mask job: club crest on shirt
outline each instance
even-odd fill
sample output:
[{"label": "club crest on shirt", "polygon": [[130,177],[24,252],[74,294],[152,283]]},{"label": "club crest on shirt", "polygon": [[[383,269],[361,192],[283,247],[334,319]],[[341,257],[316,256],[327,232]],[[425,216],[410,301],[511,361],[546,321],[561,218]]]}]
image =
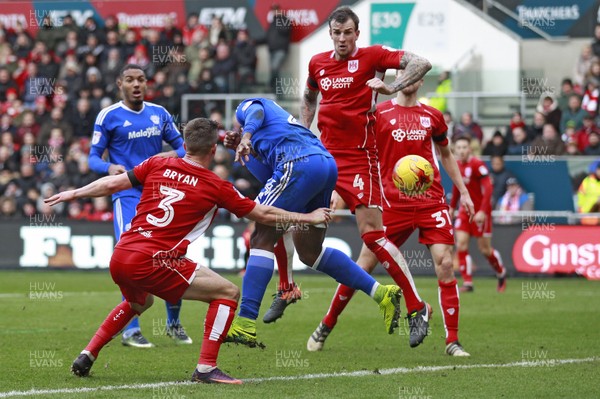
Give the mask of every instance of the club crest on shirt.
[{"label": "club crest on shirt", "polygon": [[160,119],[158,115],[152,115],[151,117],[150,115],[150,120],[155,124],[159,124],[160,120]]},{"label": "club crest on shirt", "polygon": [[431,121],[430,117],[424,116],[420,116],[420,122],[423,127],[427,128],[431,127]]},{"label": "club crest on shirt", "polygon": [[349,60],[348,63],[348,71],[351,73],[353,73],[357,71],[359,66],[359,60]]}]

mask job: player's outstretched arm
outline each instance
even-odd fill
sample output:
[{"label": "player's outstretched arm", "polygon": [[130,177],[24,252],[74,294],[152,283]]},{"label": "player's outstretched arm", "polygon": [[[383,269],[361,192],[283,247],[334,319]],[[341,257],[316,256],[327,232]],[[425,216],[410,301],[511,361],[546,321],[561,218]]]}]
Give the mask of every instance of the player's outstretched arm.
[{"label": "player's outstretched arm", "polygon": [[456,160],[448,146],[441,146],[435,145],[440,152],[442,165],[460,194],[460,199],[461,203],[467,210],[471,218],[475,215],[474,205],[467,189],[462,179]]},{"label": "player's outstretched arm", "polygon": [[317,107],[318,91],[312,90],[307,86],[305,89],[304,94],[302,99],[301,110],[301,119],[302,125],[309,129],[314,119],[316,112]]},{"label": "player's outstretched arm", "polygon": [[44,202],[52,206],[62,202],[70,201],[75,199],[93,197],[100,197],[110,195],[116,192],[131,188],[132,184],[127,174],[123,173],[118,175],[103,177],[83,187],[73,190],[69,190],[58,193],[49,198],[45,199]]},{"label": "player's outstretched arm", "polygon": [[413,53],[406,51],[403,55],[400,64],[399,69],[403,70],[403,73],[399,75],[397,79],[389,85],[391,92],[379,92],[383,94],[393,94],[415,83],[424,77],[425,75],[432,67],[431,63],[426,59]]},{"label": "player's outstretched arm", "polygon": [[304,223],[312,225],[327,223],[331,220],[331,210],[327,208],[319,208],[308,214],[303,213],[289,212],[279,208],[275,207],[258,204],[246,217],[259,223],[266,225],[275,226],[279,223],[284,223],[287,227],[289,224],[300,223]]}]

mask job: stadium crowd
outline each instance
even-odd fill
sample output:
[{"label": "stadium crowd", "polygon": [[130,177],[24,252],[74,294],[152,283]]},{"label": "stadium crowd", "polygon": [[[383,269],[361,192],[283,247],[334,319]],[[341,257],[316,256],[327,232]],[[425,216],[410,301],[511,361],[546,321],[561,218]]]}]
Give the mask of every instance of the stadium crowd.
[{"label": "stadium crowd", "polygon": [[[111,203],[108,199],[74,202],[65,207],[49,208],[41,199],[61,190],[84,185],[99,177],[88,166],[89,143],[98,111],[118,100],[116,82],[120,68],[127,63],[141,64],[149,78],[146,100],[162,105],[177,119],[180,114],[180,96],[184,93],[224,93],[274,89],[274,80],[287,54],[290,39],[289,24],[272,22],[265,38],[252,39],[246,30],[233,31],[215,17],[208,26],[200,24],[197,14],[190,14],[182,28],[167,20],[163,29],[129,29],[114,17],[108,17],[101,28],[90,16],[81,27],[68,14],[57,27],[48,15],[34,37],[19,24],[13,29],[7,29],[0,24],[0,218],[8,219],[55,214],[73,219],[112,220]],[[534,116],[528,123],[519,112],[514,112],[503,133],[499,128],[487,142],[481,127],[467,111],[456,122],[448,109],[444,114],[452,139],[467,135],[473,138],[474,154],[498,157],[540,153],[546,155],[585,155],[600,156],[600,120],[598,105],[600,93],[600,25],[595,28],[595,40],[583,48],[571,77],[562,81],[560,93],[549,92],[542,94]],[[231,181],[245,194],[253,198],[260,189],[258,182],[242,167],[232,164],[232,153],[220,147],[212,169],[220,176]],[[264,87],[256,80],[256,44],[266,43],[271,53],[271,81]],[[222,112],[215,103],[207,102],[193,109],[194,116],[206,116],[223,123]],[[495,205],[506,192],[508,175],[494,196]],[[286,18],[282,13],[275,13],[276,18]]]},{"label": "stadium crowd", "polygon": [[[122,66],[128,63],[140,64],[149,78],[146,100],[162,105],[173,115],[179,127],[180,97],[182,93],[219,93],[252,91],[256,84],[256,44],[245,30],[231,31],[215,16],[207,27],[199,23],[198,14],[190,14],[182,29],[167,19],[164,29],[129,29],[113,17],[108,17],[101,28],[91,16],[79,27],[69,14],[56,25],[50,15],[46,16],[34,37],[19,23],[13,30],[0,26],[0,218],[7,219],[55,214],[73,219],[95,220],[113,220],[108,199],[71,203],[66,207],[49,208],[41,200],[55,192],[84,185],[98,178],[88,167],[88,153],[96,116],[100,110],[118,101],[116,80]],[[215,160],[214,171],[222,177],[234,181],[241,191],[252,197],[258,192],[257,182],[241,168],[233,168],[231,155],[222,149]],[[289,42],[289,24],[272,23],[265,38],[260,38],[281,61],[285,59]],[[194,110],[194,115],[223,120],[216,103],[211,103]],[[281,68],[281,63],[272,68]]]}]

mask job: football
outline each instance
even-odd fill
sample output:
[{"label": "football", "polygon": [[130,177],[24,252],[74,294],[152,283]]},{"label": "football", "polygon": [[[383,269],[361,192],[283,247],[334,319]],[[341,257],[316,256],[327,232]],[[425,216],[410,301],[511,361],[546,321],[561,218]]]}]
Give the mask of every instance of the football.
[{"label": "football", "polygon": [[392,176],[394,184],[400,191],[407,195],[412,196],[422,194],[432,185],[434,178],[434,173],[433,168],[429,161],[422,157],[417,155],[408,155],[398,160],[394,167],[394,172]]}]

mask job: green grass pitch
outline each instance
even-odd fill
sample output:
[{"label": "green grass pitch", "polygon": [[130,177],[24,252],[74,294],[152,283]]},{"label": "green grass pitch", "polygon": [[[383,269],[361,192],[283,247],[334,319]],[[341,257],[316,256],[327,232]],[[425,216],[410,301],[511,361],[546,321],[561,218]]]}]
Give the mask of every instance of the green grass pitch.
[{"label": "green grass pitch", "polygon": [[[165,307],[161,299],[140,319],[144,335],[158,347],[151,349],[135,349],[123,347],[118,337],[102,351],[89,378],[77,378],[69,373],[70,364],[121,296],[107,272],[0,272],[0,398],[31,389],[43,391],[14,397],[61,398],[282,398],[535,398],[597,398],[600,391],[600,287],[598,283],[577,279],[509,279],[506,294],[496,294],[494,279],[475,279],[476,293],[461,295],[460,336],[465,349],[471,353],[471,358],[452,358],[444,354],[444,331],[437,299],[437,281],[433,278],[417,278],[416,282],[423,298],[431,303],[434,310],[431,334],[419,348],[409,348],[405,323],[395,335],[387,335],[376,304],[362,293],[355,296],[321,352],[311,353],[305,349],[306,341],[325,313],[336,284],[333,280],[317,275],[298,275],[305,298],[287,309],[285,316],[274,324],[257,323],[259,339],[267,345],[264,350],[226,344],[221,349],[219,366],[236,377],[249,380],[242,387],[187,384],[197,360],[206,304],[185,302],[180,319],[194,341],[193,345],[179,346],[164,335]],[[268,294],[263,303],[260,319],[270,304]],[[240,277],[225,276],[241,286]],[[272,279],[268,293],[274,291],[276,279]],[[384,283],[391,283],[387,277],[380,280]],[[569,364],[564,359],[579,359]],[[290,377],[284,380],[270,377]]]}]

